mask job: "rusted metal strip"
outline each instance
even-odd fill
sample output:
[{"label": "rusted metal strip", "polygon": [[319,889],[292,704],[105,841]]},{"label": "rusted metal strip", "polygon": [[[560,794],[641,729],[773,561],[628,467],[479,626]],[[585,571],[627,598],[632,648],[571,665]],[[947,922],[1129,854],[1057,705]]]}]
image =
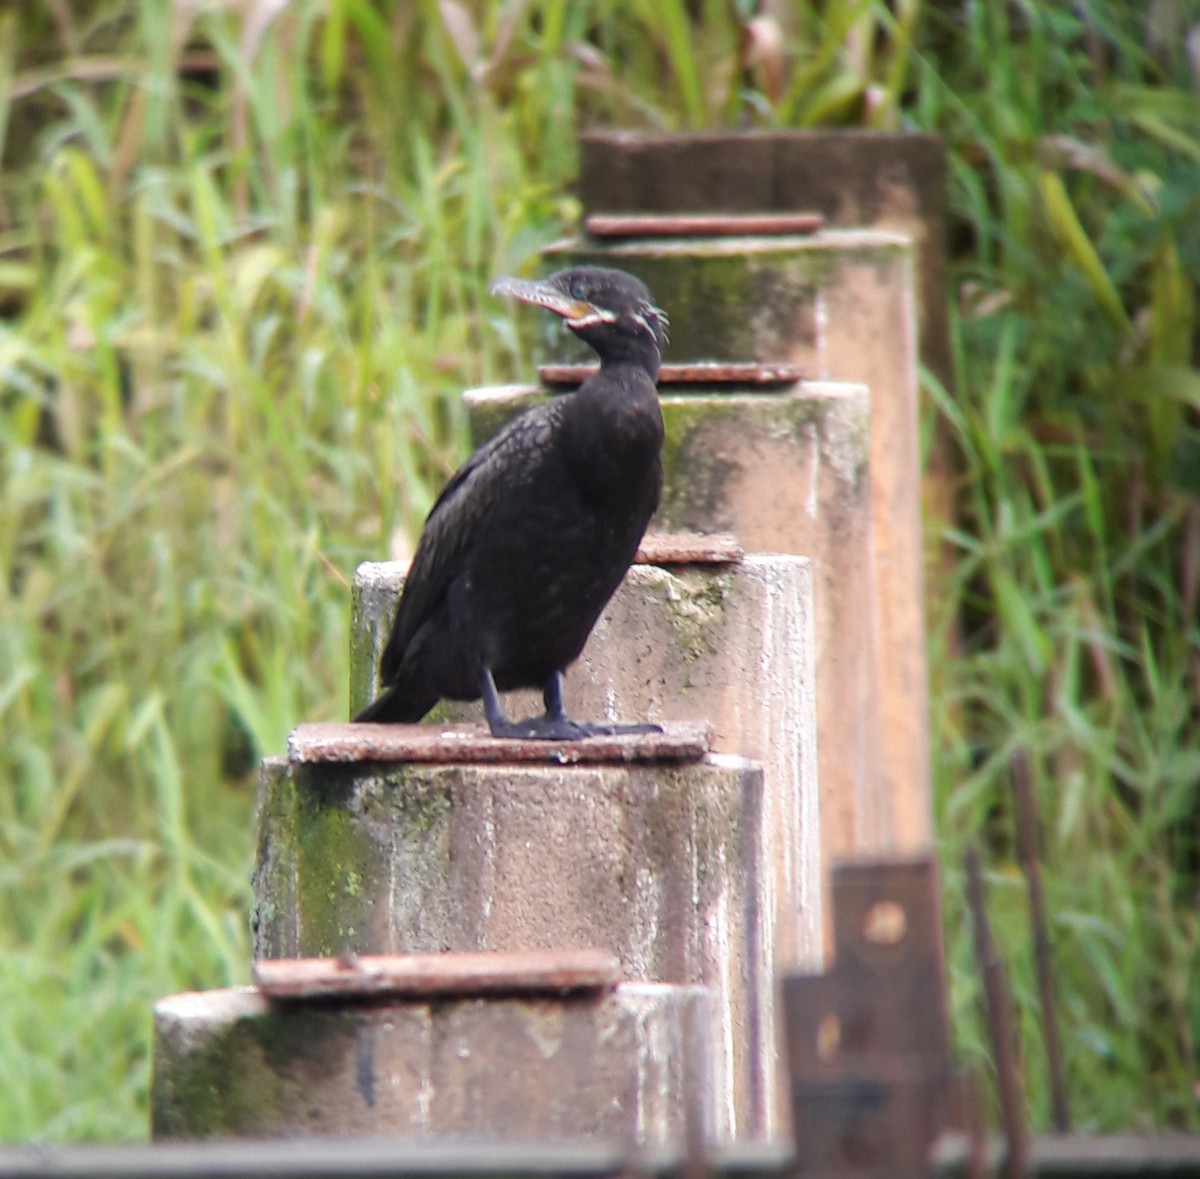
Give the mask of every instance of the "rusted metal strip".
[{"label": "rusted metal strip", "polygon": [[[1132,1135],[1043,1135],[1030,1138],[1024,1179],[1200,1179],[1200,1136],[1178,1133]],[[967,1179],[975,1174],[971,1169],[971,1144],[961,1135],[945,1135],[938,1145],[929,1179]],[[1001,1144],[993,1140],[988,1155],[988,1163],[981,1174],[987,1179],[997,1179],[1003,1172],[1005,1161]]]},{"label": "rusted metal strip", "polygon": [[559,993],[610,988],[622,980],[620,962],[609,952],[596,949],[536,950],[521,952],[457,952],[392,955],[343,955],[335,958],[261,959],[253,965],[252,978],[259,990],[271,999],[300,999],[387,995],[414,997],[528,993]]},{"label": "rusted metal strip", "polygon": [[824,223],[823,215],[815,212],[697,213],[696,214],[591,214],[584,219],[585,231],[591,236],[607,238],[702,236],[766,236],[811,235],[820,230]]},{"label": "rusted metal strip", "polygon": [[700,760],[711,747],[714,732],[708,723],[667,723],[663,732],[654,733],[592,736],[575,742],[493,738],[482,725],[384,724],[325,723],[298,725],[289,736],[287,754],[292,763],[351,762],[504,763],[585,764]]},{"label": "rusted metal strip", "polygon": [[1064,1133],[1070,1130],[1071,1123],[1062,1056],[1053,974],[1053,960],[1049,934],[1038,846],[1037,817],[1028,752],[1023,749],[1017,752],[1013,764],[1013,784],[1016,807],[1018,854],[1027,885],[1033,938],[1033,946],[1039,990],[1042,1028],[1050,1083],[1052,1120],[1056,1131]]},{"label": "rusted metal strip", "polygon": [[662,534],[648,533],[642,538],[634,563],[667,566],[698,564],[736,564],[742,562],[744,551],[733,534],[666,533]]},{"label": "rusted metal strip", "polygon": [[[659,385],[775,386],[795,384],[805,378],[799,366],[783,363],[740,362],[736,363],[696,362],[661,365],[658,379]],[[544,364],[537,370],[544,385],[574,387],[599,370],[596,364]]]},{"label": "rusted metal strip", "polygon": [[1020,1179],[1026,1172],[1027,1132],[1016,1065],[1014,1060],[1009,1015],[1009,999],[1003,964],[996,951],[987,915],[985,889],[981,864],[977,849],[968,848],[965,859],[968,904],[971,912],[977,960],[983,981],[992,1051],[997,1073],[997,1080],[1007,1151],[1003,1170],[1008,1179]]}]

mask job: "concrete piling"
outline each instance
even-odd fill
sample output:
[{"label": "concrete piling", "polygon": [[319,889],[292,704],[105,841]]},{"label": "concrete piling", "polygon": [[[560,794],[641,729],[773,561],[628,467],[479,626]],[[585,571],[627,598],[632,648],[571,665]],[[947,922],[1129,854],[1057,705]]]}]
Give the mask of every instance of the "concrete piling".
[{"label": "concrete piling", "polygon": [[[666,429],[664,497],[641,556],[609,604],[566,684],[567,711],[583,720],[656,721],[665,731],[565,743],[496,741],[481,725],[478,705],[440,704],[422,726],[301,725],[261,770],[254,915],[255,986],[170,996],[156,1005],[152,1129],[155,1139],[321,1135],[522,1142],[593,1141],[640,1149],[787,1140],[793,1113],[781,1074],[776,978],[820,967],[827,947],[826,875],[839,857],[921,850],[931,839],[916,412],[917,347],[941,374],[945,325],[928,301],[940,292],[938,154],[925,142],[912,157],[884,136],[877,154],[821,136],[629,137],[587,136],[581,189],[592,232],[546,251],[546,268],[582,263],[618,266],[642,277],[672,320],[660,395]],[[376,694],[378,662],[403,582],[402,565],[367,562],[355,576],[351,614],[350,715]],[[465,397],[476,443],[524,408],[581,378],[577,343],[556,324],[541,384],[470,390]],[[862,189],[848,205],[827,182],[836,162]],[[510,716],[542,711],[536,693],[512,693]]]}]

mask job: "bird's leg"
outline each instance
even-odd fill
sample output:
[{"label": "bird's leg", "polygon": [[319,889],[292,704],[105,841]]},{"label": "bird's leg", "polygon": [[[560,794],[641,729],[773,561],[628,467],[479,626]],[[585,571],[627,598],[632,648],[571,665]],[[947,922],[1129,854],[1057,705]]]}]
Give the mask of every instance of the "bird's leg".
[{"label": "bird's leg", "polygon": [[560,740],[576,740],[588,735],[585,726],[578,725],[565,716],[563,709],[560,673],[555,672],[545,685],[543,696],[547,712],[543,715],[512,722],[507,719],[500,701],[491,670],[484,666],[480,678],[481,695],[490,731],[494,737],[522,739]]},{"label": "bird's leg", "polygon": [[508,720],[501,704],[493,676],[489,668],[483,667],[480,678],[481,695],[490,731],[493,736],[504,738],[568,741],[595,735],[630,735],[662,732],[661,726],[653,724],[632,724],[628,725],[576,722],[566,716],[563,701],[563,683],[561,671],[554,671],[547,679],[543,687],[543,699],[546,711],[542,716],[530,717],[514,722]]},{"label": "bird's leg", "polygon": [[480,678],[481,697],[490,731],[493,736],[513,735],[505,731],[513,727],[506,717],[490,668],[484,666],[481,671]]},{"label": "bird's leg", "polygon": [[546,718],[565,719],[565,711],[563,699],[563,677],[561,671],[554,671],[547,679],[543,687],[543,697]]}]

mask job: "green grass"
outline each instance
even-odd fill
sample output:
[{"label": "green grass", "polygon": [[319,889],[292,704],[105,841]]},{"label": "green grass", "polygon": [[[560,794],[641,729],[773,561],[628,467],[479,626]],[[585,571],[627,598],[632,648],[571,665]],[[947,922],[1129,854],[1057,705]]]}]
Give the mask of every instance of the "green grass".
[{"label": "green grass", "polygon": [[949,67],[924,56],[918,69],[929,71],[913,114],[945,132],[951,150],[953,203],[960,240],[954,339],[959,397],[930,386],[938,427],[951,430],[960,459],[956,522],[944,534],[953,572],[931,607],[940,827],[950,874],[950,939],[960,1040],[970,1058],[985,1054],[957,873],[964,841],[979,840],[994,864],[992,899],[1018,1005],[1028,1095],[1037,1125],[1048,1125],[1048,1103],[1022,883],[1016,870],[1010,783],[1013,751],[1029,751],[1039,796],[1072,1105],[1084,1129],[1198,1124],[1194,1080],[1200,1011],[1194,983],[1200,963],[1200,921],[1197,917],[1198,654],[1195,559],[1200,453],[1196,414],[1194,280],[1198,263],[1196,105],[1172,39],[1156,45],[1136,12],[1115,4],[1093,7],[1091,31],[1069,14],[1046,10],[1031,19],[1000,6],[981,6],[964,27],[930,14],[930,45],[944,37],[962,49]]},{"label": "green grass", "polygon": [[512,376],[524,362],[511,313],[485,297],[491,276],[523,266],[578,213],[569,196],[580,124],[660,127],[858,125],[938,130],[950,155],[954,395],[929,380],[923,425],[950,517],[930,520],[930,634],[937,786],[957,1041],[968,1062],[987,1055],[961,897],[961,848],[976,840],[990,863],[994,917],[1016,995],[1028,1099],[1037,1125],[1049,1120],[1009,786],[1013,751],[1028,750],[1038,790],[1071,1094],[1078,1122],[1089,1128],[1200,1125],[1193,1088],[1200,1023],[1196,784],[1200,779],[1200,443],[1194,275],[1200,272],[1200,108],[1183,46],[1191,15],[1106,0],[1084,6],[836,1],[794,13],[777,52],[765,26],[741,26],[753,5],[675,0],[508,4],[335,0],[196,6],[157,0],[93,0],[9,8],[0,20],[0,843],[0,1138],[121,1139],[144,1135],[150,1002],[161,993],[245,980],[255,764],[296,722],[344,716],[348,580],[356,563],[412,533],[464,446],[458,391]]}]

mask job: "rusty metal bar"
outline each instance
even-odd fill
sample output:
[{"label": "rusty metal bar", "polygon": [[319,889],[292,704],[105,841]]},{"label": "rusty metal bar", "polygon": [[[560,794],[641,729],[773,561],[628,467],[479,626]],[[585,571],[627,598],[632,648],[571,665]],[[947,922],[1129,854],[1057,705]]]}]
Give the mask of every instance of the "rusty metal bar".
[{"label": "rusty metal bar", "polygon": [[1022,749],[1017,752],[1013,765],[1013,784],[1016,806],[1018,854],[1027,885],[1035,962],[1039,990],[1042,1028],[1050,1082],[1052,1117],[1055,1130],[1062,1133],[1070,1131],[1071,1121],[1064,1072],[1053,973],[1053,962],[1040,865],[1037,817],[1028,752]]},{"label": "rusty metal bar", "polygon": [[820,230],[825,222],[822,214],[815,212],[781,212],[725,213],[716,212],[695,214],[667,213],[589,214],[584,221],[585,231],[591,236],[609,238],[684,236],[771,236],[810,235]]},{"label": "rusty metal bar", "polygon": [[[763,363],[757,362],[733,363],[695,362],[667,364],[661,366],[658,378],[659,385],[740,386],[779,386],[795,384],[805,377],[799,366],[778,362]],[[596,364],[543,364],[538,369],[539,377],[544,384],[553,386],[574,387],[599,370]]]},{"label": "rusty metal bar", "polygon": [[986,911],[985,887],[978,851],[973,847],[968,849],[965,858],[968,902],[972,916],[976,954],[983,981],[992,1050],[997,1072],[997,1082],[1007,1149],[1005,1172],[1009,1179],[1020,1179],[1026,1172],[1027,1137],[1024,1112],[1013,1052],[1009,1015],[1009,1001],[1003,965],[996,951]]},{"label": "rusty metal bar", "polygon": [[728,533],[701,534],[697,533],[648,533],[642,538],[634,563],[668,566],[697,564],[708,565],[740,564],[744,556],[744,551],[734,536]]},{"label": "rusty metal bar", "polygon": [[950,1123],[955,1129],[941,1137],[955,1140],[955,1149],[965,1157],[965,1166],[962,1170],[963,1179],[986,1179],[988,1173],[987,1162],[987,1143],[988,1135],[981,1078],[976,1070],[961,1069],[955,1073],[952,1091],[952,1112]]},{"label": "rusty metal bar", "polygon": [[386,995],[409,997],[550,993],[556,995],[574,991],[613,988],[621,979],[621,964],[610,952],[594,949],[571,950],[531,950],[520,952],[461,952],[366,955],[348,954],[335,957],[260,959],[252,965],[253,982],[268,998],[293,1000],[337,997],[346,998]]},{"label": "rusty metal bar", "polygon": [[662,732],[595,736],[570,742],[494,738],[482,724],[395,724],[311,723],[298,725],[288,737],[287,756],[292,763],[364,762],[509,763],[585,764],[700,760],[711,748],[713,733],[708,723],[669,722]]},{"label": "rusty metal bar", "polygon": [[[1179,1134],[1147,1135],[1055,1135],[1035,1136],[1029,1140],[1025,1176],[1029,1179],[1200,1179],[1200,1136]],[[930,1179],[967,1179],[970,1173],[972,1147],[963,1135],[946,1135],[937,1145]],[[984,1179],[1000,1175],[1005,1165],[1003,1147],[994,1141]]]}]

